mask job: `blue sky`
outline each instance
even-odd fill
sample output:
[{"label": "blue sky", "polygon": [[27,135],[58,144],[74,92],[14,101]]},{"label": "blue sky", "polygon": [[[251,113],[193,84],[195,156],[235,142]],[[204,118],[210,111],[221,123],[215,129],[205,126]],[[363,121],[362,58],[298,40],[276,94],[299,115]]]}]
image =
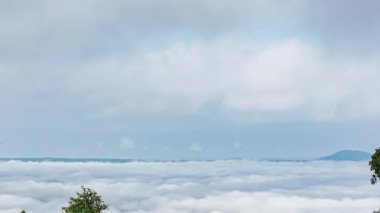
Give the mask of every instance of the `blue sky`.
[{"label": "blue sky", "polygon": [[370,151],[377,147],[380,139],[378,129],[380,122],[380,65],[379,59],[380,16],[377,12],[378,1],[250,1],[246,0],[236,1],[191,0],[177,1],[42,1],[0,2],[0,140],[7,142],[0,145],[0,156],[7,157],[103,157],[161,159],[214,159],[238,157],[251,158],[271,157],[286,158],[313,158],[342,149],[358,149]]}]

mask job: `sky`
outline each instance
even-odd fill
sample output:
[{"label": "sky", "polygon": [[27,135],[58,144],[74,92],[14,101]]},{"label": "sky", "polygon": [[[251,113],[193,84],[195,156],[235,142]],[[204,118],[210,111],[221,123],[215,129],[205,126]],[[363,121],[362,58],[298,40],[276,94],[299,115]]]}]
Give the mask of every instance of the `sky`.
[{"label": "sky", "polygon": [[347,213],[370,212],[378,209],[379,192],[378,187],[370,184],[370,172],[367,167],[367,162],[337,162],[329,161],[289,162],[272,162],[245,160],[221,160],[217,161],[161,162],[100,163],[96,162],[81,163],[8,161],[0,163],[0,174],[8,174],[0,176],[0,213],[19,212],[24,209],[28,212],[59,212],[61,207],[68,205],[69,198],[79,191],[81,185],[95,189],[101,196],[105,203],[109,205],[109,213],[119,213],[123,212],[138,213],[172,213],[176,212],[187,213],[195,212],[204,213],[249,213],[253,211],[265,213],[283,212],[288,213],[323,212],[343,212]]},{"label": "sky", "polygon": [[380,40],[380,16],[377,10],[380,2],[374,0],[354,1],[333,0],[327,1],[287,0],[283,1],[241,0],[235,1],[217,0],[106,1],[96,0],[26,1],[0,1],[0,142],[0,157],[47,157],[161,159],[171,160],[188,159],[269,158],[308,159],[323,156],[342,149],[357,149],[371,152],[379,145],[380,105]]}]

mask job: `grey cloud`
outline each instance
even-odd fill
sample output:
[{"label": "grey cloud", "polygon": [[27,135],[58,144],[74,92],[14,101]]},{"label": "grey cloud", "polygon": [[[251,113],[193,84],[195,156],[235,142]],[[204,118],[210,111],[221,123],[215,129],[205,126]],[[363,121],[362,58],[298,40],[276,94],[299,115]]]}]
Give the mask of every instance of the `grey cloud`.
[{"label": "grey cloud", "polygon": [[266,121],[271,120],[270,116],[266,116],[265,112],[277,113],[275,117],[279,119],[285,115],[302,119],[325,120],[361,118],[380,115],[379,107],[380,101],[374,95],[379,88],[374,81],[379,74],[376,69],[380,66],[375,58],[371,58],[346,61],[334,58],[328,58],[329,53],[324,49],[296,38],[288,39],[270,43],[257,43],[238,38],[228,37],[209,42],[177,43],[168,48],[158,51],[145,52],[134,57],[120,56],[99,60],[86,64],[81,71],[72,74],[69,78],[69,88],[75,93],[80,95],[90,102],[104,105],[100,113],[106,116],[117,116],[135,113],[192,113],[200,111],[202,107],[211,102],[215,102],[219,110],[235,115],[243,114],[247,120],[258,121]]},{"label": "grey cloud", "polygon": [[[327,39],[326,34],[333,37],[337,35],[336,41],[351,34],[362,35],[378,33],[377,28],[380,16],[374,11],[377,6],[375,1],[358,2],[350,1],[283,1],[250,1],[246,0],[234,1],[197,0],[175,1],[168,0],[158,1],[80,1],[47,1],[42,0],[33,2],[21,1],[16,4],[11,2],[2,2],[0,6],[3,10],[0,21],[2,27],[0,37],[0,46],[8,51],[0,53],[2,58],[11,57],[34,58],[38,57],[58,60],[57,57],[94,57],[116,51],[126,52],[137,43],[141,44],[148,43],[152,45],[159,43],[167,37],[172,38],[170,34],[181,34],[173,38],[181,39],[186,36],[217,37],[221,34],[230,33],[236,31],[249,34],[257,31],[268,30],[275,34],[282,33],[286,36],[293,36],[311,30],[318,36]],[[372,35],[372,40],[376,41],[376,37]],[[270,32],[267,36],[271,37]]]},{"label": "grey cloud", "polygon": [[[366,51],[354,61],[359,63],[347,65],[338,61],[353,61],[346,57],[350,50],[322,56],[326,58],[339,58],[328,65],[328,69],[320,64],[327,63],[323,60],[302,68],[307,72],[317,66],[321,71],[316,80],[327,82],[325,86],[311,89],[313,94],[299,94],[299,90],[307,91],[297,79],[288,80],[297,82],[295,90],[283,91],[287,94],[266,95],[270,88],[262,93],[250,88],[241,88],[240,79],[233,79],[245,67],[249,67],[252,59],[252,52],[258,49],[255,45],[279,44],[291,38],[305,37],[306,45],[313,44],[305,35],[310,35],[321,44],[326,53],[337,48],[332,48],[354,31],[359,37],[355,42],[345,41],[343,47],[362,43],[361,35],[372,37],[364,40],[372,44],[377,42],[379,16],[372,12],[377,3],[373,1],[364,3],[335,1],[306,2],[302,1],[221,1],[207,0],[174,2],[169,0],[157,1],[42,1],[1,2],[0,31],[0,105],[6,105],[12,101],[37,102],[48,102],[55,99],[70,101],[84,97],[89,105],[96,104],[100,107],[92,107],[105,114],[114,114],[140,110],[144,113],[160,112],[168,110],[178,112],[195,113],[206,103],[216,102],[218,106],[238,111],[251,110],[255,119],[261,116],[261,110],[299,110],[301,114],[314,114],[310,117],[327,118],[334,117],[336,111],[351,115],[377,116],[379,101],[373,97],[377,87],[368,81],[361,92],[361,83],[351,81],[369,76],[374,80],[378,75],[371,73],[379,67],[370,60],[379,54]],[[158,83],[164,79],[151,69],[163,70],[169,74],[167,88]],[[369,109],[363,109],[352,96],[361,96]],[[277,73],[268,70],[267,74],[257,78],[275,80],[269,76]],[[323,42],[327,37],[338,37],[327,45]],[[229,45],[217,43],[222,38],[232,41]],[[366,69],[365,74],[351,73],[350,69],[361,70]],[[335,87],[333,81],[340,81],[340,77],[346,82]],[[277,64],[281,58],[277,57],[269,64]],[[215,73],[222,69],[233,74]],[[190,88],[178,87],[195,82]],[[145,110],[143,106],[150,105],[151,109]],[[112,79],[111,75],[118,75],[117,79]],[[377,51],[376,45],[369,45]],[[356,88],[348,88],[351,83]],[[219,82],[208,85],[215,80]],[[353,77],[345,77],[347,73]],[[110,81],[98,80],[105,78]],[[105,102],[98,103],[97,99]],[[340,109],[342,101],[344,106]]]}]

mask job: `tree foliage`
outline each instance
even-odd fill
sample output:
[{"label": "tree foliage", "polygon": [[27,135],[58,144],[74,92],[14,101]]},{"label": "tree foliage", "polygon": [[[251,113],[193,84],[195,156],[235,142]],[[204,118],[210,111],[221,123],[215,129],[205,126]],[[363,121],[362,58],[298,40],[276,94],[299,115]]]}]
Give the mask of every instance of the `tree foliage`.
[{"label": "tree foliage", "polygon": [[[379,178],[380,180],[380,148],[378,148],[374,151],[376,152],[371,156],[371,160],[369,162],[370,169],[373,173],[371,179],[370,178],[371,184],[376,184],[378,180]],[[380,213],[380,209],[377,211],[373,211],[373,213]]]},{"label": "tree foliage", "polygon": [[380,178],[380,148],[377,148],[372,156],[370,161],[369,162],[370,169],[373,173],[370,182],[371,180],[371,184],[376,184],[378,179]]},{"label": "tree foliage", "polygon": [[108,209],[108,205],[105,204],[102,199],[100,195],[99,195],[93,190],[89,188],[82,186],[82,191],[81,193],[77,193],[77,197],[75,198],[71,197],[69,201],[69,205],[66,207],[62,207],[62,212],[65,213],[100,213],[104,210]]}]

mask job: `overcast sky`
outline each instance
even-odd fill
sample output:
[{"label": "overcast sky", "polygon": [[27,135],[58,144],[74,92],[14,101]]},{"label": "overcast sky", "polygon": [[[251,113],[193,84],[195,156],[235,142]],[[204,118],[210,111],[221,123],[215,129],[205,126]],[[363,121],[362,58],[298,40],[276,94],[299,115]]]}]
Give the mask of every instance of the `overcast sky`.
[{"label": "overcast sky", "polygon": [[230,1],[225,0],[95,1],[37,1],[0,1],[0,142],[0,156],[5,157],[103,157],[159,159],[207,159],[240,157],[249,158],[265,157],[312,158],[342,149],[358,149],[370,151],[379,145],[380,139],[380,18],[378,1],[310,1],[297,0],[277,1],[248,0]]}]

